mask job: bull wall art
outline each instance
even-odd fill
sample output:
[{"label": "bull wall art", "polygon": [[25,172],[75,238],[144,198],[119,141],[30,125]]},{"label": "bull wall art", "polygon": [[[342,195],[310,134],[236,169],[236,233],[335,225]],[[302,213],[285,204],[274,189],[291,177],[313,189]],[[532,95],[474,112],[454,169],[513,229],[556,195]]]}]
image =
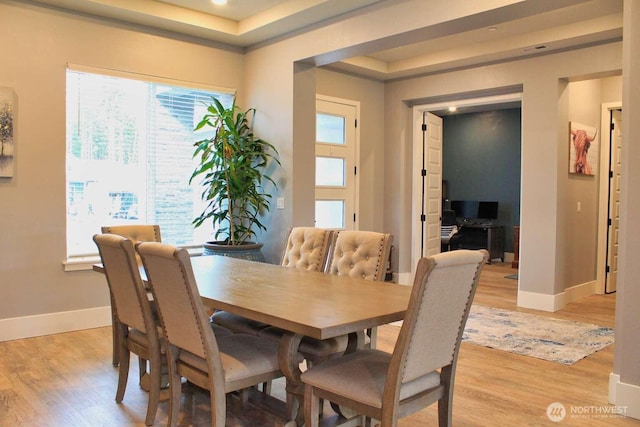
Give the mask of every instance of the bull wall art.
[{"label": "bull wall art", "polygon": [[598,128],[592,127],[575,122],[570,122],[569,143],[569,173],[595,176],[597,168],[599,150],[598,147]]},{"label": "bull wall art", "polygon": [[10,88],[0,87],[0,178],[9,178],[13,176],[14,162],[14,135],[13,131],[14,127],[14,91]]}]

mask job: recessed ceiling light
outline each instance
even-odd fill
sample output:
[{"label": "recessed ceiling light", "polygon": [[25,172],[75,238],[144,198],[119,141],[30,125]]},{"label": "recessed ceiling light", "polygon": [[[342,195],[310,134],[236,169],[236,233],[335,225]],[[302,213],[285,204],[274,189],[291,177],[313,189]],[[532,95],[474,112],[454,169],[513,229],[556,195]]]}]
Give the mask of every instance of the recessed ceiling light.
[{"label": "recessed ceiling light", "polygon": [[486,29],[489,31],[495,31],[499,28],[495,26],[491,26]]},{"label": "recessed ceiling light", "polygon": [[227,2],[227,0],[211,0],[211,2],[215,5],[225,5]]},{"label": "recessed ceiling light", "polygon": [[448,107],[448,110],[451,112],[455,112],[457,109],[457,107],[455,106],[452,106]]}]

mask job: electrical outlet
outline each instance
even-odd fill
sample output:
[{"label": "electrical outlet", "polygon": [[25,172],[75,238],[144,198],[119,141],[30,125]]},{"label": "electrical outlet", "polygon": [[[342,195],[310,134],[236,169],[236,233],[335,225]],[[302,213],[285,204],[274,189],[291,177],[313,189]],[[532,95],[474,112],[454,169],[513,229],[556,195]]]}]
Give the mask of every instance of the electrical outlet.
[{"label": "electrical outlet", "polygon": [[581,212],[581,203],[579,200],[577,203],[577,211],[578,213]]},{"label": "electrical outlet", "polygon": [[277,209],[284,209],[285,207],[285,199],[284,197],[280,197],[278,198],[277,199]]}]

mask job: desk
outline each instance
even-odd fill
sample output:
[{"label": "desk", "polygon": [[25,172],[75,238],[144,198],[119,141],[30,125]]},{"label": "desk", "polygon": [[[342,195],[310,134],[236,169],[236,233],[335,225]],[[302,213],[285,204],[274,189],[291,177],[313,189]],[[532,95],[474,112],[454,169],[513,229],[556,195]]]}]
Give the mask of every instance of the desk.
[{"label": "desk", "polygon": [[[289,332],[283,335],[279,350],[280,365],[287,381],[286,385],[288,414],[290,420],[298,420],[304,390],[297,362],[297,352],[302,336],[324,339],[349,334],[350,340],[348,351],[356,347],[356,332],[403,319],[409,302],[411,287],[382,282],[376,282],[290,268],[221,256],[203,256],[190,259],[201,297],[205,305],[276,326]],[[100,271],[101,267],[95,266],[95,271]]]},{"label": "desk", "polygon": [[504,260],[504,227],[500,225],[488,224],[462,224],[457,234],[452,237],[450,243],[452,249],[469,249],[473,250],[482,249],[486,249],[489,253],[489,263],[494,259],[499,258],[502,263]]}]

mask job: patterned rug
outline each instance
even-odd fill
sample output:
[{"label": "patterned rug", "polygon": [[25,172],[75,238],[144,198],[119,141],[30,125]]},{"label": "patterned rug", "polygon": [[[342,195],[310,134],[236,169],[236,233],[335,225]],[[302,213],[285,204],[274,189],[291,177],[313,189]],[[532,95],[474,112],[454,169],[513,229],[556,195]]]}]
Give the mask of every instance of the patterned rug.
[{"label": "patterned rug", "polygon": [[614,342],[614,329],[592,324],[549,318],[536,315],[504,310],[473,304],[463,336],[463,341],[492,348],[564,364],[570,365],[607,346]]}]

